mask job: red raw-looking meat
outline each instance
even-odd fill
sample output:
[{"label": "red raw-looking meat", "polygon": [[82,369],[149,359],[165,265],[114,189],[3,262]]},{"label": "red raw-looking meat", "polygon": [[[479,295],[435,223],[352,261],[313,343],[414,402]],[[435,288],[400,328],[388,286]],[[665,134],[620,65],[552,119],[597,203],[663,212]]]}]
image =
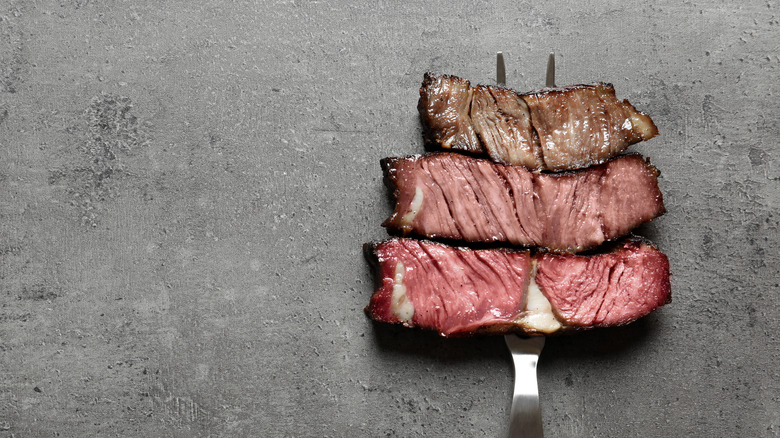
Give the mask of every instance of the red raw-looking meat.
[{"label": "red raw-looking meat", "polygon": [[395,238],[373,245],[366,245],[367,254],[374,263],[377,276],[377,288],[365,310],[373,320],[438,331],[442,336],[459,336],[475,334],[497,334],[515,332],[530,334],[550,334],[579,329],[624,325],[644,316],[671,301],[669,260],[654,245],[640,238],[630,237],[621,242],[610,252],[592,255],[554,254],[531,255],[528,251],[501,249],[471,249],[451,246],[424,240]]}]

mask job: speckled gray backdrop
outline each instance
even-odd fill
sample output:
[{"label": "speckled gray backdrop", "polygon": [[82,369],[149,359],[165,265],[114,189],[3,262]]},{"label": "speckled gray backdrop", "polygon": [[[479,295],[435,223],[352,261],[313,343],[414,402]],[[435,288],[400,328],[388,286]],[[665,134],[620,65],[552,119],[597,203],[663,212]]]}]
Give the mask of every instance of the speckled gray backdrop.
[{"label": "speckled gray backdrop", "polygon": [[381,180],[379,158],[423,151],[415,100],[424,71],[431,70],[489,83],[494,75],[494,52],[506,53],[510,87],[526,91],[542,86],[547,53],[558,53],[558,84],[605,81],[655,119],[662,136],[631,148],[648,155],[661,172],[668,214],[640,230],[667,252],[673,267],[674,303],[632,326],[549,340],[538,367],[544,424],[548,437],[779,436],[780,430],[778,227],[780,221],[779,6],[776,1],[672,1],[500,2],[430,1],[424,3],[324,1],[2,1],[0,10],[0,437],[88,436],[333,436],[504,436],[513,382],[511,363],[501,338],[446,340],[430,334],[372,324],[363,313],[373,285],[360,246],[386,236],[380,225],[390,209]]}]

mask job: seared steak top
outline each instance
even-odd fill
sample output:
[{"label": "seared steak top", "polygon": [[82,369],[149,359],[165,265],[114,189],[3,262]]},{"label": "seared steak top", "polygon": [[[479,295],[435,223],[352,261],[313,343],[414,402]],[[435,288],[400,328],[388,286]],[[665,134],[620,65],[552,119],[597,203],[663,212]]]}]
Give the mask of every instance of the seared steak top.
[{"label": "seared steak top", "polygon": [[467,80],[454,76],[426,73],[420,91],[418,106],[426,141],[439,147],[487,154],[496,162],[520,165],[536,170],[567,170],[581,168],[600,163],[623,152],[631,144],[654,137],[659,132],[650,117],[638,111],[626,100],[619,101],[611,84],[600,83],[552,88],[521,94],[505,88],[490,86],[472,86]]}]

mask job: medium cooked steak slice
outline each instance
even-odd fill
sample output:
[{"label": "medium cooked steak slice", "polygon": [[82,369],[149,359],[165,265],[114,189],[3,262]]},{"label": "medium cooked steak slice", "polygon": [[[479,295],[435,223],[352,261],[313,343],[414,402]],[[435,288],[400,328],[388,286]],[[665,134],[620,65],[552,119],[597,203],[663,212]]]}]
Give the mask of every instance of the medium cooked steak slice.
[{"label": "medium cooked steak slice", "polygon": [[666,212],[657,181],[658,171],[639,155],[625,155],[586,169],[564,173],[536,173],[522,167],[494,163],[490,161],[453,153],[435,153],[426,155],[382,159],[386,184],[392,189],[395,200],[395,211],[382,225],[397,233],[474,242],[506,242],[517,245],[538,246],[557,251],[580,251],[623,236],[638,225],[656,218]]}]

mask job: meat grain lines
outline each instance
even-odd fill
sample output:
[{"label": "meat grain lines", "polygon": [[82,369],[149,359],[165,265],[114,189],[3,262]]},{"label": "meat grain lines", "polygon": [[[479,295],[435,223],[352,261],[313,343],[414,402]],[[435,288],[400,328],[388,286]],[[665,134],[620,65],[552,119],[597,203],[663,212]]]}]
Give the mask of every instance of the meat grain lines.
[{"label": "meat grain lines", "polygon": [[600,83],[549,88],[522,94],[506,88],[480,85],[472,86],[469,81],[455,76],[426,73],[422,84],[418,106],[426,142],[438,147],[476,153],[486,153],[496,162],[519,165],[538,170],[569,170],[601,163],[625,150],[629,145],[652,138],[658,134],[657,128],[649,116],[638,111],[626,100],[619,101],[611,84]]},{"label": "meat grain lines", "polygon": [[[530,252],[510,249],[473,249],[449,246],[424,240],[397,238],[367,247],[379,273],[380,287],[372,297],[368,309],[370,316],[377,321],[403,324],[437,331],[447,336],[474,334],[501,334],[514,332],[548,334],[582,328],[625,325],[671,301],[668,259],[651,242],[635,237],[626,239],[611,251],[589,255],[539,253],[532,256]],[[416,293],[407,293],[412,287]]]},{"label": "meat grain lines", "polygon": [[505,242],[517,245],[536,246],[560,252],[573,252],[589,249],[627,234],[632,229],[665,213],[662,196],[657,183],[658,171],[638,154],[620,156],[600,165],[565,173],[537,173],[520,166],[504,165],[485,160],[452,153],[435,153],[422,156],[384,159],[382,163],[386,182],[392,189],[396,200],[394,213],[383,225],[393,231],[433,238],[442,238],[474,242]]},{"label": "meat grain lines", "polygon": [[[638,154],[620,155],[630,144],[654,137],[658,132],[650,117],[636,110],[628,101],[618,101],[611,85],[603,84],[552,87],[525,94],[494,86],[471,86],[468,81],[452,76],[426,73],[420,90],[419,111],[427,143],[449,151],[408,157],[388,157],[381,164],[395,201],[394,213],[382,224],[393,234],[403,236],[366,246],[366,254],[375,267],[377,287],[365,312],[374,320],[437,331],[444,336],[512,333],[549,334],[626,324],[671,301],[669,260],[648,240],[626,236],[634,228],[666,212],[657,182],[658,171]],[[452,245],[413,238],[442,239]],[[495,244],[489,248],[473,249],[487,242]],[[589,255],[574,254],[590,248]]]}]

